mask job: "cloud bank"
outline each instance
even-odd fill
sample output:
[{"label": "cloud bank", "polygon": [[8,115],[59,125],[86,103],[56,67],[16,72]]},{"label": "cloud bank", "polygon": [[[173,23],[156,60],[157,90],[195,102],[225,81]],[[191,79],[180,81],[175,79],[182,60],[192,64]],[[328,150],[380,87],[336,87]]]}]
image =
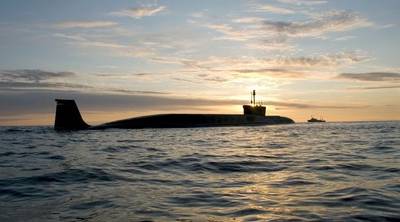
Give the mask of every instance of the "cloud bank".
[{"label": "cloud bank", "polygon": [[[41,91],[46,90],[52,90],[55,92],[70,91],[81,92],[89,90],[95,92],[99,92],[130,95],[141,94],[148,94],[163,95],[170,94],[167,92],[140,90],[131,90],[122,88],[110,87],[82,84],[74,82],[70,82],[78,75],[73,72],[53,72],[41,70],[21,69],[23,70],[0,70],[0,91],[7,92]],[[142,76],[144,73],[131,74],[131,75]]]},{"label": "cloud bank", "polygon": [[[356,29],[373,26],[374,24],[357,12],[351,11],[342,11],[335,10],[322,13],[308,13],[307,18],[301,21],[281,21],[263,17],[237,17],[230,20],[231,21],[217,23],[213,22],[198,22],[201,26],[212,30],[220,34],[213,40],[225,40],[245,42],[249,49],[272,50],[278,51],[291,50],[294,48],[293,43],[294,40],[304,38],[327,38],[327,34],[334,33],[344,32]],[[265,5],[256,9],[276,14],[294,14],[297,12],[287,9],[269,5]]]},{"label": "cloud bank", "polygon": [[369,72],[367,73],[342,73],[337,76],[335,78],[352,80],[367,81],[400,81],[400,73],[388,72]]},{"label": "cloud bank", "polygon": [[284,56],[273,58],[241,57],[211,57],[204,59],[194,60],[186,59],[177,61],[184,66],[184,73],[200,74],[199,77],[208,77],[202,79],[207,80],[211,77],[219,77],[219,81],[227,80],[238,77],[251,78],[258,77],[281,78],[285,79],[302,78],[308,77],[316,73],[320,74],[326,71],[331,71],[343,66],[364,61],[369,58],[361,53],[355,52],[340,52],[342,53],[320,55],[305,57],[307,56],[300,56],[296,57]]},{"label": "cloud bank", "polygon": [[18,70],[0,70],[0,81],[7,82],[25,81],[29,81],[37,83],[41,81],[44,81],[57,78],[69,78],[75,76],[75,73],[71,72],[63,71],[65,72],[54,72],[46,71],[38,69],[20,69]]},{"label": "cloud bank", "polygon": [[353,29],[370,26],[373,24],[366,19],[362,17],[358,14],[350,11],[333,11],[331,12],[322,14],[315,17],[312,20],[301,22],[266,21],[263,22],[263,27],[268,30],[278,35],[285,35],[291,37],[308,37],[319,36],[331,32],[341,32]]}]

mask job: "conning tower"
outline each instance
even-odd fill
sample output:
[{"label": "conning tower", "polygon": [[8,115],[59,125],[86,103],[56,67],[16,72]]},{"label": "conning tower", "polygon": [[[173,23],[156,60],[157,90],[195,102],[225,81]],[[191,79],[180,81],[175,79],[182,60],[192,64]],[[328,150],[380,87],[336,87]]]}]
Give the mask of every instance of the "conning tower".
[{"label": "conning tower", "polygon": [[251,94],[251,105],[243,105],[243,111],[244,115],[252,115],[265,116],[266,112],[266,107],[261,104],[262,103],[256,104],[256,98],[255,100],[256,92],[254,89]]}]

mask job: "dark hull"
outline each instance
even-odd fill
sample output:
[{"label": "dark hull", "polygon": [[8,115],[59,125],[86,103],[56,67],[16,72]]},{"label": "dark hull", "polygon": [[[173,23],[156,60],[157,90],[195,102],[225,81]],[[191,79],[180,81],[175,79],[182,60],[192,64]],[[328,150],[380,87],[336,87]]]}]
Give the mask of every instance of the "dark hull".
[{"label": "dark hull", "polygon": [[231,114],[162,114],[160,115],[155,115],[138,117],[106,123],[101,125],[89,127],[88,129],[122,128],[127,129],[150,128],[177,128],[200,127],[211,127],[234,126],[262,125],[285,124],[290,124],[295,122],[291,119],[286,117],[276,116],[239,115]]},{"label": "dark hull", "polygon": [[309,123],[316,123],[327,122],[325,120],[308,120]]},{"label": "dark hull", "polygon": [[95,126],[90,126],[84,121],[74,100],[56,99],[57,104],[54,128],[56,130],[75,130],[94,129],[119,128],[128,129],[151,128],[178,128],[201,127],[212,127],[235,126],[267,125],[278,124],[290,124],[295,122],[291,119],[286,117],[276,116],[264,116],[265,107],[261,106],[256,106],[252,107],[247,105],[243,106],[245,110],[245,114],[241,115],[233,114],[165,114],[145,116],[115,121]]}]

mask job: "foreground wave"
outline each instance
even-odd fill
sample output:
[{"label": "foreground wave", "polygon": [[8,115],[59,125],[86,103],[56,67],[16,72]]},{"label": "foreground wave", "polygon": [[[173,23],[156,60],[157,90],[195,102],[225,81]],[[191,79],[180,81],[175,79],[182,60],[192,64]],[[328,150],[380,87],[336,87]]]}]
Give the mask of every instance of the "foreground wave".
[{"label": "foreground wave", "polygon": [[190,221],[394,221],[400,219],[400,187],[399,182],[400,166],[398,161],[400,156],[400,122],[367,122],[363,123],[348,123],[306,124],[248,127],[120,130],[114,129],[96,131],[56,132],[50,127],[1,127],[0,156],[0,221]]}]

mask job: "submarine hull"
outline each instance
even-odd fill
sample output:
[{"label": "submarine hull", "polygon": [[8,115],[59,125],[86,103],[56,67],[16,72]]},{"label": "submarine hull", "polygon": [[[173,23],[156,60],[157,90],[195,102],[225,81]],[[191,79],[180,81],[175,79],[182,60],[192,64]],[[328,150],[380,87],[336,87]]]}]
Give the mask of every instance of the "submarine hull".
[{"label": "submarine hull", "polygon": [[239,115],[230,114],[162,114],[158,115],[145,116],[133,118],[111,122],[96,126],[89,127],[88,129],[122,128],[127,129],[154,128],[178,128],[201,127],[210,127],[233,126],[260,125],[287,124],[295,123],[292,119],[286,117],[276,116]]},{"label": "submarine hull", "polygon": [[291,119],[286,117],[276,116],[270,116],[260,115],[260,112],[265,112],[265,108],[261,106],[247,107],[247,113],[241,115],[237,114],[167,114],[151,115],[132,118],[110,122],[95,126],[90,126],[84,121],[74,100],[56,99],[57,104],[54,128],[56,130],[72,130],[97,129],[116,128],[129,129],[152,128],[178,128],[201,127],[243,126],[265,125],[280,124],[290,124],[295,122]]}]

